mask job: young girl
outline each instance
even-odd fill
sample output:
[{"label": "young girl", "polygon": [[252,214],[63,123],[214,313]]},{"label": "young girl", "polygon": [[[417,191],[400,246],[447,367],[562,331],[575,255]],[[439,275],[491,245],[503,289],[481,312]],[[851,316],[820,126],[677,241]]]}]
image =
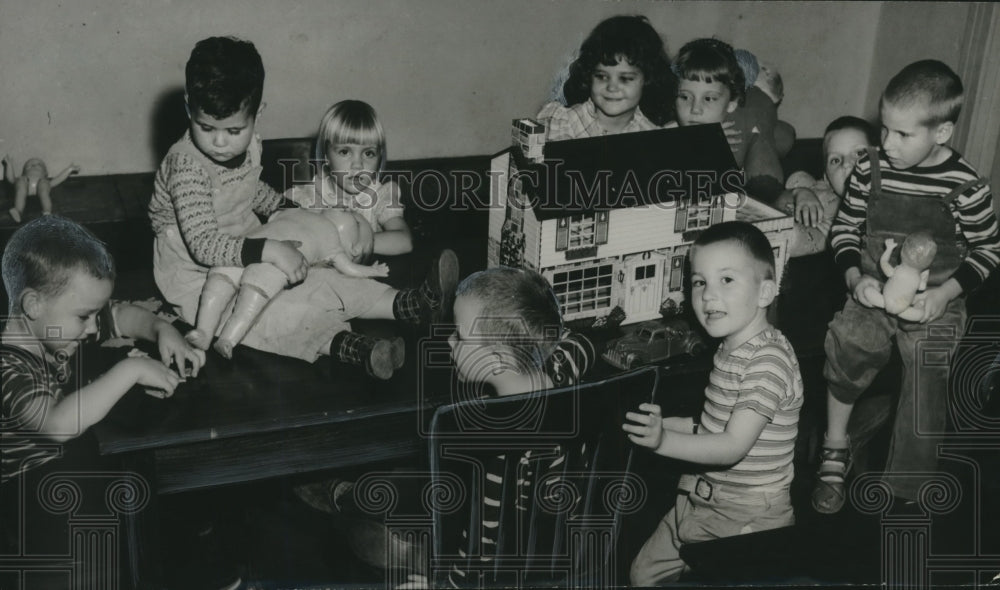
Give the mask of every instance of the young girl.
[{"label": "young girl", "polygon": [[[744,104],[746,88],[744,73],[731,46],[717,39],[704,38],[691,41],[681,48],[673,68],[679,79],[675,103],[678,124],[682,126],[703,124],[722,123]],[[781,165],[774,147],[773,134],[763,134],[746,118],[736,120],[746,123],[747,129],[731,128],[726,134],[731,137],[735,134],[740,136],[739,140],[729,140],[738,165],[745,170],[747,194],[772,203],[783,190]]]},{"label": "young girl", "polygon": [[[333,268],[313,266],[303,284],[276,294],[252,326],[242,342],[249,347],[313,361],[321,355],[329,355],[335,360],[364,367],[369,375],[386,380],[404,363],[403,339],[375,339],[351,331],[349,322],[354,319],[395,319],[417,324],[440,322],[449,311],[459,272],[457,258],[451,250],[443,250],[433,262],[421,287],[399,290],[367,277],[349,276]],[[317,135],[315,160],[325,162],[311,183],[293,186],[284,196],[302,207],[312,209],[340,208],[360,214],[374,230],[372,251],[377,255],[394,255],[407,253],[413,250],[411,231],[404,219],[398,186],[392,181],[381,182],[377,175],[385,163],[386,137],[374,109],[363,101],[347,100],[333,105],[323,116]]]},{"label": "young girl", "polygon": [[614,16],[598,24],[581,46],[578,57],[570,67],[569,77],[562,89],[569,107],[557,102],[546,103],[536,118],[546,127],[546,140],[562,140],[655,129],[673,120],[671,99],[674,95],[675,81],[662,39],[644,16]]},{"label": "young girl", "polygon": [[346,100],[334,104],[323,116],[316,138],[315,160],[325,162],[312,184],[292,187],[285,196],[302,207],[309,208],[341,207],[360,212],[375,231],[374,253],[378,255],[392,255],[408,253],[413,249],[411,232],[404,218],[399,188],[392,180],[381,182],[378,175],[385,165],[386,139],[383,128],[373,108],[363,101]]}]

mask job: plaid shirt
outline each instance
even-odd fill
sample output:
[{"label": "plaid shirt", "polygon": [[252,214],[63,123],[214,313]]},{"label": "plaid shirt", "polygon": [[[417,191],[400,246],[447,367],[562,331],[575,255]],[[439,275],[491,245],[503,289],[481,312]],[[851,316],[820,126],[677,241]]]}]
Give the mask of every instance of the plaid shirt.
[{"label": "plaid shirt", "polygon": [[[597,119],[596,108],[592,101],[588,98],[585,102],[567,107],[558,102],[552,102],[545,105],[535,118],[546,127],[546,140],[554,141],[602,136],[610,133],[602,127]],[[644,115],[637,106],[632,120],[628,124],[620,133],[625,133],[654,130],[659,128]]]}]

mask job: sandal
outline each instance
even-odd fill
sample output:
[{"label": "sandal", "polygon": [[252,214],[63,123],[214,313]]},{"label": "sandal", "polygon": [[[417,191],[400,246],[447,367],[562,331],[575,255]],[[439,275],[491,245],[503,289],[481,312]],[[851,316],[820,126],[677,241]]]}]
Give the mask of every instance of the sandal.
[{"label": "sandal", "polygon": [[845,479],[852,466],[852,454],[850,448],[835,448],[823,447],[821,451],[821,460],[816,485],[812,494],[812,506],[818,512],[825,514],[833,514],[839,512],[843,506],[846,498],[845,489]]}]

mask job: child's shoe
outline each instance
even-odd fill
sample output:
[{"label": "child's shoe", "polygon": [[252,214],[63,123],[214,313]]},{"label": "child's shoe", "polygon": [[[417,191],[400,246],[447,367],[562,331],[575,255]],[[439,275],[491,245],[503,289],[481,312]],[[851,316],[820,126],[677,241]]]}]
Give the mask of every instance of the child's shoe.
[{"label": "child's shoe", "polygon": [[818,512],[825,514],[833,514],[839,512],[846,500],[845,481],[852,465],[852,454],[849,440],[844,448],[836,448],[828,446],[828,441],[824,440],[824,445],[821,450],[820,463],[816,485],[812,494],[812,506]]},{"label": "child's shoe", "polygon": [[444,249],[436,257],[423,283],[418,288],[401,290],[396,296],[393,302],[393,314],[395,318],[417,324],[427,325],[445,322],[450,317],[459,275],[459,263],[456,255],[451,249]]},{"label": "child's shoe", "polygon": [[405,345],[403,339],[398,337],[389,340],[383,339],[376,339],[349,331],[337,333],[331,344],[330,354],[333,359],[350,364],[359,365],[364,367],[368,375],[383,380],[390,379],[396,369],[401,368],[405,360]]}]

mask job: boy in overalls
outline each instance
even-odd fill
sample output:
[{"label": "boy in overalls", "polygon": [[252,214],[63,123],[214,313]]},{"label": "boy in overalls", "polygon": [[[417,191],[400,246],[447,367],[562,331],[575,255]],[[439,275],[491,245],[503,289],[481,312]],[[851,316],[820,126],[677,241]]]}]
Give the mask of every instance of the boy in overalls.
[{"label": "boy in overalls", "polygon": [[[947,65],[935,60],[923,60],[907,66],[891,79],[881,98],[882,150],[860,158],[849,179],[847,192],[831,231],[831,245],[852,297],[831,321],[826,339],[827,428],[821,452],[819,475],[812,497],[813,508],[826,514],[839,511],[845,500],[845,478],[851,466],[851,445],[846,428],[855,402],[889,360],[894,338],[903,362],[901,387],[884,479],[899,502],[913,503],[929,475],[937,469],[937,444],[946,425],[950,357],[962,335],[966,319],[965,295],[980,285],[1000,261],[1000,239],[989,186],[960,154],[948,147],[963,101],[962,81]],[[929,230],[938,246],[926,290],[917,295],[913,305],[924,312],[916,322],[905,321],[878,307],[864,292],[873,287],[880,293],[886,278],[877,265],[889,237],[901,243],[909,233]]]}]

